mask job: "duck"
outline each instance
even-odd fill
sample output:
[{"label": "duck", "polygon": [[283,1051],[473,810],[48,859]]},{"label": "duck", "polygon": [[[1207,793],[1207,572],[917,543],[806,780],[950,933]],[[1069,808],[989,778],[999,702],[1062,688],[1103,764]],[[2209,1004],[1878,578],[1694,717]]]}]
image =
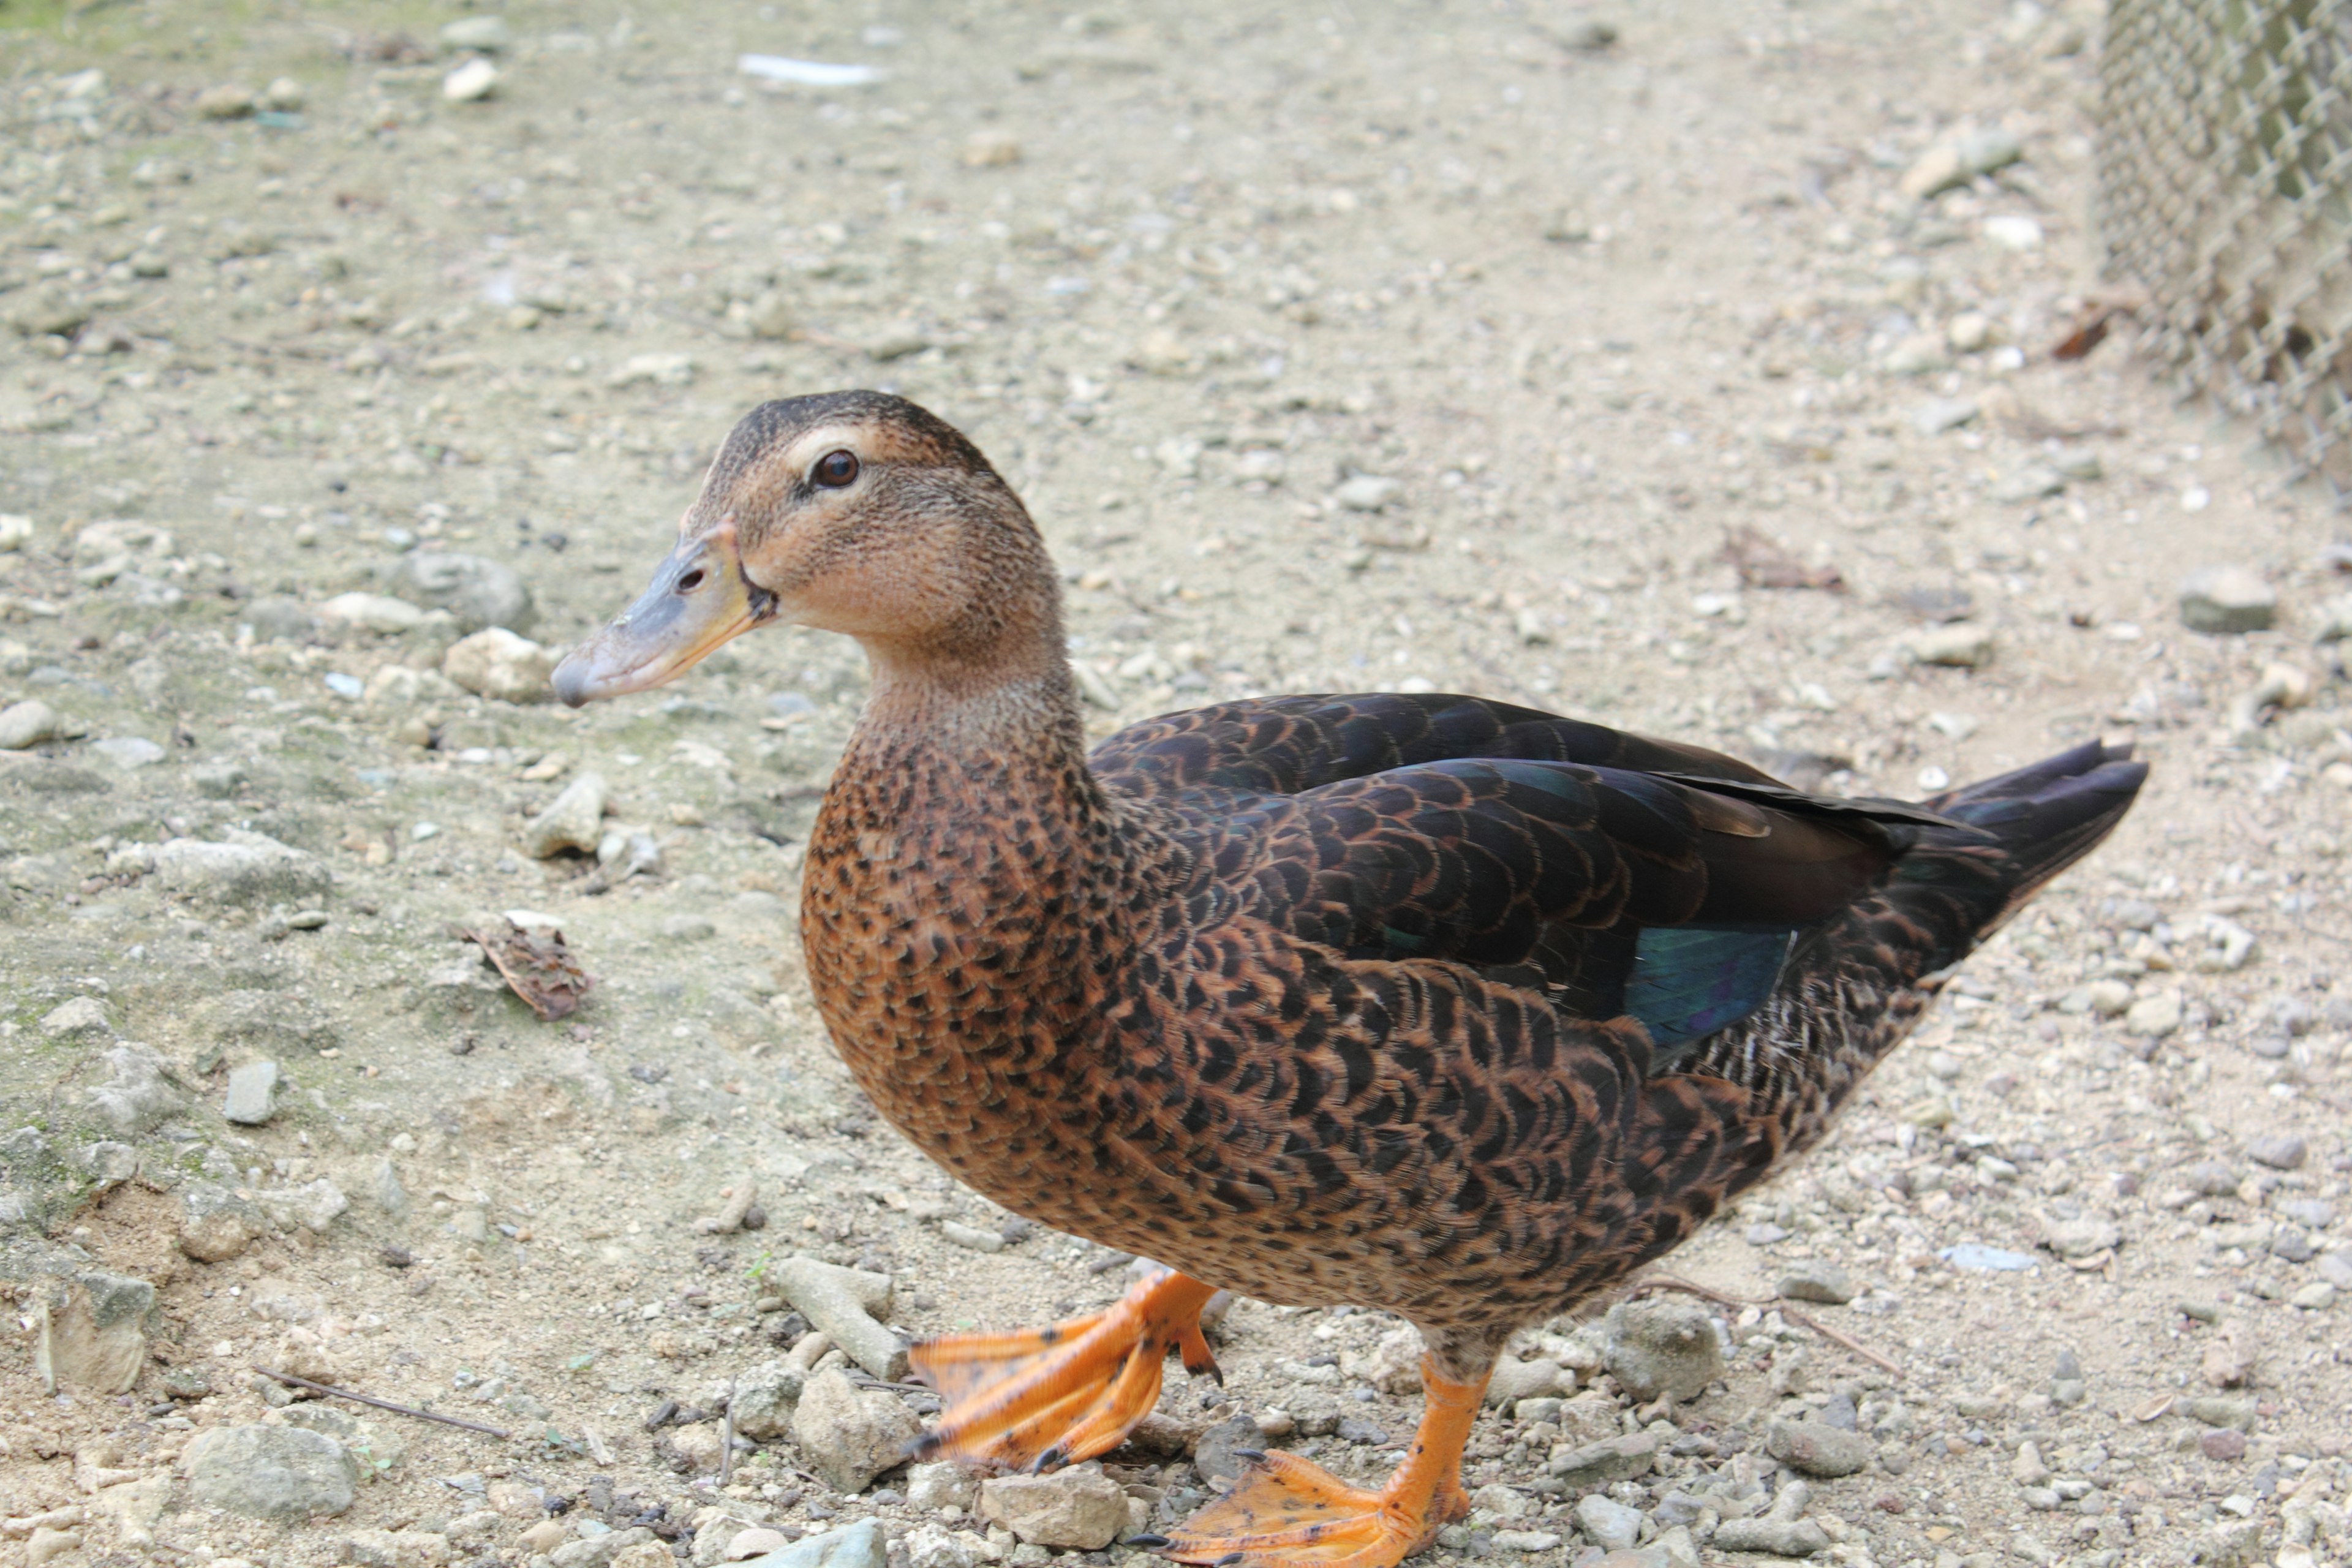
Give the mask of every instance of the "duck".
[{"label": "duck", "polygon": [[1353,1486],[1293,1452],[1253,1449],[1229,1489],[1169,1532],[1132,1538],[1176,1562],[1264,1568],[1386,1568],[1467,1513],[1461,1463],[1494,1365],[1513,1333],[1616,1288],[1808,1146],[1930,1005],[1948,971],[2122,820],[2147,773],[2126,747],[2093,742],[1916,803],[1806,794],[1730,755],[1475,696],[1431,693],[1263,695],[1146,719],[1088,748],[1054,561],[1023,500],[964,434],[909,400],[856,389],[763,403],[729,433],[644,593],[554,669],[553,691],[572,706],[660,686],[737,636],[784,623],[855,638],[872,670],[867,700],[824,791],[804,852],[799,916],[807,979],[832,1044],[882,1116],[954,1178],[1023,1217],[1161,1265],[1103,1311],[1029,1330],[948,1335],[913,1347],[912,1364],[945,1403],[916,1452],[984,1468],[1048,1469],[1110,1453],[1157,1405],[1166,1360],[1213,1373],[1201,1314],[1219,1289],[1272,1304],[1385,1309],[1419,1330],[1423,1413],[1402,1462],[1379,1488]]}]

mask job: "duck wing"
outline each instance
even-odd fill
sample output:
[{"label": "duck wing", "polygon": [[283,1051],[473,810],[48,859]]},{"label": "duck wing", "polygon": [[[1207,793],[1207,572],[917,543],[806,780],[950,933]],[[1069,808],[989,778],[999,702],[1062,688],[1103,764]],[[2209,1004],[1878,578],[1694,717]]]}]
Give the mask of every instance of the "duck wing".
[{"label": "duck wing", "polygon": [[1726,755],[1489,700],[1454,694],[1287,695],[1250,700],[1159,716],[1123,729],[1099,744],[1089,759],[1097,776],[1115,791],[1142,799],[1223,791],[1258,795],[1287,795],[1405,767],[1455,759],[1487,757],[1565,763],[1745,783],[1769,789],[1785,789],[1769,775]]}]

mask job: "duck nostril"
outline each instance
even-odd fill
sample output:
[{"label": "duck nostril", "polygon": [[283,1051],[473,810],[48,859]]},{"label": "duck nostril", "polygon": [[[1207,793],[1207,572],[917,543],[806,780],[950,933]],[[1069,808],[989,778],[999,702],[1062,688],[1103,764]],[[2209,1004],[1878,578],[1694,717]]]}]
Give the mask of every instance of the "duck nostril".
[{"label": "duck nostril", "polygon": [[690,593],[699,586],[704,580],[705,574],[703,569],[698,568],[681,576],[677,584],[677,591],[683,593]]}]

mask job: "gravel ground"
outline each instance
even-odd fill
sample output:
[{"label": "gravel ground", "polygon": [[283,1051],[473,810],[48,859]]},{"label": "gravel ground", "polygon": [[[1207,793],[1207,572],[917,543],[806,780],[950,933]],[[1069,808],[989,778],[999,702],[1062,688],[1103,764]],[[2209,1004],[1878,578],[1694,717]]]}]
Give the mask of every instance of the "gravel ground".
[{"label": "gravel ground", "polygon": [[[1292,1446],[1353,1477],[1381,1474],[1418,1409],[1382,1314],[1235,1306],[1222,1328],[1223,1392],[1172,1378],[1147,1438],[1034,1500],[859,1463],[915,1412],[809,1335],[829,1262],[890,1277],[852,1316],[918,1334],[1090,1310],[1127,1284],[1126,1260],[959,1193],[876,1120],[827,1050],[804,990],[792,915],[801,842],[865,681],[852,647],[795,630],[747,638],[673,689],[573,715],[532,699],[531,673],[632,594],[717,441],[760,398],[858,384],[904,392],[966,428],[1025,494],[1068,574],[1073,643],[1101,728],[1218,696],[1285,689],[1470,689],[1722,746],[1826,789],[1912,795],[2097,734],[2134,736],[2157,773],[2117,838],[1971,962],[1827,1144],[1675,1255],[1725,1346],[1688,1398],[1637,1397],[1636,1352],[1588,1321],[1531,1334],[1467,1461],[1479,1509],[1432,1557],[1658,1564],[1801,1552],[1844,1564],[2342,1563],[2352,1411],[2347,1205],[2352,738],[2334,636],[2352,630],[2342,521],[2132,357],[2129,323],[2079,363],[2048,353],[2098,306],[2088,224],[2094,10],[1695,0],[1608,11],[1557,6],[883,6],[42,5],[0,8],[0,1265],[24,1331],[0,1352],[0,1563],[635,1568],[784,1552],[770,1568],[971,1568],[984,1561],[1147,1562],[1105,1535],[1195,1505],[1237,1442]],[[539,1020],[455,930],[500,936],[506,912],[559,926],[594,987],[568,1016]],[[499,1438],[290,1392],[259,1364],[508,1430]],[[780,86],[738,71],[741,50],[875,67],[866,85]]]}]

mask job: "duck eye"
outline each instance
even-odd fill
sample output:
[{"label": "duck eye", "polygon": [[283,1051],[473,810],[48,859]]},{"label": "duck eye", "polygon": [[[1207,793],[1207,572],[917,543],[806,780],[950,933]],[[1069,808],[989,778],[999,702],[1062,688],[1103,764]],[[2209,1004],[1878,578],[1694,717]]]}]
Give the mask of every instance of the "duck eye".
[{"label": "duck eye", "polygon": [[813,478],[817,485],[826,488],[842,488],[851,484],[858,476],[860,468],[856,456],[846,450],[835,450],[820,458],[814,468]]}]

